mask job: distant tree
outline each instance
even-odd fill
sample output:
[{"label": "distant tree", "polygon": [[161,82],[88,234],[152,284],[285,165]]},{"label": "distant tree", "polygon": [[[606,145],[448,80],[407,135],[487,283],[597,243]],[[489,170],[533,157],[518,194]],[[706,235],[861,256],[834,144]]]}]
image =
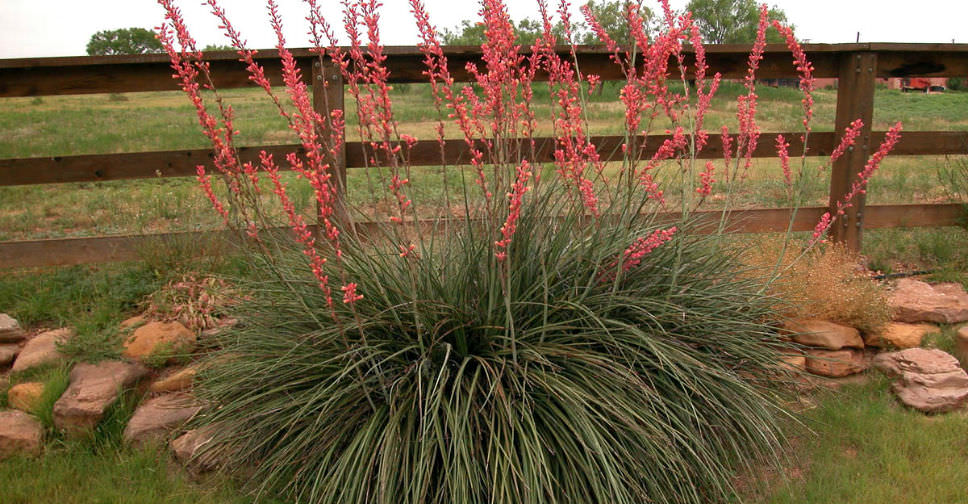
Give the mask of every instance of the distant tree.
[{"label": "distant tree", "polygon": [[[759,11],[757,0],[690,0],[685,10],[692,12],[705,42],[714,44],[735,43],[750,43],[755,42],[759,18]],[[787,22],[786,14],[777,7],[769,9],[770,18],[785,23]],[[770,27],[767,33],[767,42],[774,43],[784,41],[774,28]]]},{"label": "distant tree", "polygon": [[[587,5],[591,13],[609,36],[621,46],[629,46],[632,42],[626,17],[627,1],[617,0],[602,0],[598,2],[590,0]],[[576,43],[592,45],[601,43],[585,22],[577,23],[578,27],[576,31]],[[652,30],[652,14],[651,10],[643,6],[639,14],[646,21],[645,31],[648,35]]]},{"label": "distant tree", "polygon": [[233,51],[236,49],[232,45],[224,44],[207,44],[202,50],[203,52],[218,51]]},{"label": "distant tree", "polygon": [[[452,29],[442,29],[442,37],[444,45],[463,45],[478,46],[484,43],[485,39],[484,27],[483,23],[475,22],[468,20],[463,20],[459,26]],[[533,44],[542,33],[542,26],[540,22],[526,18],[520,21],[514,29],[518,42],[523,46]]]},{"label": "distant tree", "polygon": [[[595,18],[612,38],[622,45],[628,44],[630,40],[625,14],[625,6],[628,0],[590,0],[587,4]],[[463,20],[460,25],[452,29],[444,29],[442,33],[444,45],[480,45],[485,41],[484,24]],[[523,46],[530,46],[543,34],[543,24],[537,20],[526,18],[518,22],[514,29],[518,42]],[[576,43],[592,45],[601,43],[585,21],[573,20],[572,33]],[[559,21],[551,30],[561,44],[568,43],[564,39],[564,29]],[[643,7],[641,14],[648,24],[651,19],[651,11]],[[646,32],[650,32],[650,26],[646,25]]]},{"label": "distant tree", "polygon": [[115,30],[103,30],[93,34],[87,45],[87,54],[92,56],[99,55],[138,54],[163,52],[163,47],[156,37],[154,32],[143,28],[128,28]]}]

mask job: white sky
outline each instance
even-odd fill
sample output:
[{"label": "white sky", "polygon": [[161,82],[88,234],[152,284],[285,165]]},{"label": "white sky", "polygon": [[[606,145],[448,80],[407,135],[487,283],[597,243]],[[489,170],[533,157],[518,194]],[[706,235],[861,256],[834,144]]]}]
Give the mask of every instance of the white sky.
[{"label": "white sky", "polygon": [[[858,30],[861,42],[917,42],[968,43],[968,0],[931,0],[923,3],[897,0],[772,0],[771,4],[782,8],[796,26],[799,38],[820,43],[854,42]],[[0,58],[84,55],[89,36],[100,30],[134,27],[155,28],[163,18],[162,10],[154,0],[0,0]],[[263,0],[221,0],[231,20],[247,39],[251,48],[273,47],[274,40],[267,24]],[[407,0],[384,0],[382,35],[385,45],[410,45],[415,43],[415,31]],[[476,0],[425,0],[433,22],[439,27],[453,27],[463,19],[476,19],[478,4]],[[224,42],[211,15],[200,5],[200,0],[180,0],[179,4],[199,45]],[[278,0],[283,14],[290,47],[308,46],[302,0]],[[511,16],[517,19],[536,16],[536,8],[531,0],[509,0]],[[331,14],[330,21],[337,28],[340,24],[338,0],[321,0]],[[687,0],[672,0],[673,8],[683,8]]]}]

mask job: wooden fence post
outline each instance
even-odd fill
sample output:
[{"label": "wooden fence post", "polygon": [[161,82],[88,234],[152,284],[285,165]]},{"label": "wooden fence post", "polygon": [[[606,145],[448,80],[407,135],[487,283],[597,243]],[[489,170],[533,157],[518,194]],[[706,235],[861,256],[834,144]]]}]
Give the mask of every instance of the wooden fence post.
[{"label": "wooden fence post", "polygon": [[[853,120],[861,119],[864,124],[854,146],[835,162],[832,169],[829,204],[832,213],[836,212],[836,206],[849,192],[858,175],[863,169],[871,152],[871,134],[873,117],[877,62],[877,54],[873,52],[856,52],[842,54],[839,69],[835,132],[840,136]],[[865,194],[859,194],[844,215],[837,219],[830,231],[831,240],[843,243],[852,250],[857,251],[861,249],[864,214]]]},{"label": "wooden fence post", "polygon": [[[319,133],[324,136],[330,135],[328,127],[329,114],[332,110],[344,110],[344,86],[342,75],[339,69],[330,62],[321,62],[318,58],[313,64],[312,86],[314,110],[324,117],[324,128]],[[335,159],[327,153],[327,161],[332,165],[335,178],[336,199],[335,206],[337,217],[341,218],[343,214],[343,204],[346,188],[346,152],[345,131],[344,129],[343,147]],[[317,201],[317,217],[319,217],[319,205]]]}]

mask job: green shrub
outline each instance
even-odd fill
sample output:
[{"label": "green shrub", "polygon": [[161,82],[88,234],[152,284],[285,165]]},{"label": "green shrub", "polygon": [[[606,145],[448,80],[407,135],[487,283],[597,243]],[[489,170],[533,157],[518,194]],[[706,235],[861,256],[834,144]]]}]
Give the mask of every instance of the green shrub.
[{"label": "green shrub", "polygon": [[220,425],[215,449],[224,451],[231,467],[246,470],[247,478],[302,502],[527,502],[705,502],[728,495],[731,471],[776,449],[782,412],[768,378],[777,378],[777,335],[767,323],[770,304],[753,282],[734,278],[735,257],[715,248],[715,239],[681,238],[655,250],[618,282],[603,281],[608,262],[639,236],[649,236],[657,227],[646,220],[625,229],[605,227],[589,234],[576,220],[551,226],[546,199],[525,206],[505,286],[497,275],[486,237],[469,230],[439,241],[408,269],[398,254],[360,243],[343,244],[347,265],[366,297],[356,303],[357,314],[341,305],[340,322],[333,323],[323,292],[307,278],[298,253],[276,258],[248,286],[257,293],[237,308],[245,328],[225,334],[202,377],[204,398],[219,405],[203,421]]},{"label": "green shrub", "polygon": [[[251,247],[252,277],[236,283],[244,295],[233,309],[240,325],[220,335],[196,391],[213,406],[198,421],[214,427],[215,439],[203,449],[225,461],[225,469],[263,490],[303,503],[697,503],[728,499],[735,471],[757,461],[776,462],[784,413],[780,392],[788,373],[778,364],[785,345],[772,324],[774,302],[763,285],[740,274],[740,262],[720,234],[699,234],[730,227],[726,212],[714,223],[689,217],[712,195],[730,207],[730,193],[751,164],[757,138],[755,77],[735,90],[740,127],[723,167],[701,161],[698,151],[709,136],[702,122],[719,78],[688,84],[685,70],[665,67],[693,31],[689,16],[668,19],[667,33],[638,60],[614,58],[629,80],[620,86],[626,117],[619,161],[608,167],[587,133],[587,90],[595,83],[556,50],[550,20],[528,58],[518,52],[503,1],[487,1],[482,9],[488,42],[482,46],[484,65],[469,69],[474,84],[457,88],[421,2],[413,2],[441,136],[450,118],[464,137],[453,144],[469,162],[449,181],[453,160],[444,141],[440,145],[444,206],[418,209],[421,191],[411,186],[418,140],[397,130],[374,4],[360,1],[343,4],[350,38],[365,30],[370,44],[328,54],[340,62],[356,117],[370,200],[355,206],[334,196],[339,175],[328,160],[345,149],[343,111],[315,114],[289,51],[280,47],[287,92],[298,111],[279,106],[304,149],[285,158],[317,205],[311,216],[300,213],[301,201],[280,176],[280,164],[263,151],[257,166],[243,162],[234,146],[233,115],[227,107],[207,108],[198,90],[209,85],[208,67],[176,48],[193,45],[178,11],[166,0],[168,18],[159,36],[215,150],[214,162],[229,190],[217,191],[203,166],[198,179],[217,212]],[[791,170],[781,141],[787,200],[795,204],[806,200],[805,169]],[[839,210],[862,190],[879,161],[897,141],[897,123]],[[539,96],[548,98],[553,138],[536,140]],[[254,82],[281,103],[248,51],[239,50]],[[221,10],[212,9],[233,41],[242,44]],[[819,240],[836,218],[826,214],[815,230]],[[646,138],[650,129],[667,123],[666,139]],[[282,223],[293,231],[294,243],[270,229]],[[810,65],[795,52],[808,90]],[[763,8],[759,38],[765,40],[767,10]],[[537,75],[547,75],[551,86],[534,85]],[[667,209],[681,210],[670,225]],[[327,30],[314,18],[314,33]],[[803,99],[806,117],[813,99]],[[725,184],[727,195],[711,194]]]}]

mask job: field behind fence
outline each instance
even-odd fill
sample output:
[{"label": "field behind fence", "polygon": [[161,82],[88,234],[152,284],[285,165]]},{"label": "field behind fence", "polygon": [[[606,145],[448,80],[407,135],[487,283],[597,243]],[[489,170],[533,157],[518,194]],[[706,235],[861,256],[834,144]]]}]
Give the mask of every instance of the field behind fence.
[{"label": "field behind fence", "polygon": [[[875,128],[875,97],[878,79],[897,77],[963,77],[968,75],[968,44],[841,44],[804,46],[819,78],[837,78],[839,83],[828,124],[818,126],[810,138],[807,156],[828,157],[836,142],[834,131],[841,131],[857,117],[866,123],[854,149],[834,164],[824,203],[799,209],[794,222],[794,230],[810,231],[830,203],[841,199],[885,133]],[[176,89],[167,58],[161,55],[0,60],[0,98],[168,91]],[[194,177],[196,165],[209,161],[207,148],[118,153],[0,158],[0,187]],[[224,232],[210,230],[147,234],[126,234],[62,238],[9,240],[0,242],[0,268],[63,265],[137,259],[144,249],[163,242],[190,241]],[[865,205],[862,199],[833,227],[832,236],[858,250],[865,228],[957,226],[964,218],[963,205],[939,203]],[[936,130],[914,130],[907,122],[904,134],[892,156],[946,156],[968,154],[968,131]],[[322,111],[325,105],[344,107],[344,86],[339,74],[305,50],[296,52],[304,77],[312,80],[315,106]],[[732,232],[777,232],[787,230],[792,208],[744,208],[730,214]],[[707,57],[711,72],[720,71],[726,79],[738,79],[745,75],[749,46],[708,46]],[[387,48],[391,81],[400,84],[423,82],[421,53],[414,47]],[[217,86],[223,89],[251,87],[243,66],[231,53],[218,53],[210,57]],[[763,79],[789,79],[797,77],[786,46],[768,46],[757,77]],[[620,70],[600,48],[581,48],[577,61],[585,74],[599,74],[603,80],[623,80]],[[478,48],[451,47],[446,50],[453,74],[460,80],[468,80],[465,63],[481,58]],[[349,193],[361,179],[352,175],[365,165],[360,144],[349,139],[340,166],[349,173]],[[415,166],[437,166],[441,158],[437,141],[424,139],[414,146],[412,159]],[[620,159],[621,135],[608,134],[593,138],[604,158]],[[293,151],[296,145],[249,145],[240,151],[242,159],[255,159],[262,148],[275,153]],[[465,162],[463,140],[448,142],[444,153],[450,167]],[[762,134],[755,157],[762,159],[774,158],[776,132]],[[260,51],[259,59],[270,75],[279,76],[279,64],[274,51]],[[791,142],[790,156],[800,156],[799,131],[781,133]],[[700,156],[713,159],[722,157],[720,142],[713,140]],[[552,140],[538,138],[542,161],[551,162]],[[118,95],[117,114],[126,113],[123,95]],[[650,145],[661,145],[662,138],[652,138]]]}]

